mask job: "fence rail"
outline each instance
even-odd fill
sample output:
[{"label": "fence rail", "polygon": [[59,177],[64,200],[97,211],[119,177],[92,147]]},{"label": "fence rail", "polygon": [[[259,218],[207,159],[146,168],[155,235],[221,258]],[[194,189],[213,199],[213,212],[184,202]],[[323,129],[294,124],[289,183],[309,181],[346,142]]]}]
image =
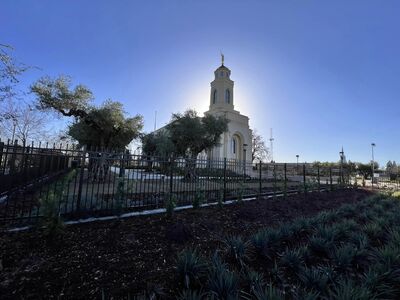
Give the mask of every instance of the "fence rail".
[{"label": "fence rail", "polygon": [[40,218],[51,208],[66,219],[95,216],[121,214],[119,213],[164,207],[166,201],[174,197],[178,206],[191,204],[197,196],[206,203],[266,195],[276,195],[280,193],[306,193],[313,190],[332,189],[346,186],[350,181],[350,172],[342,166],[326,167],[314,164],[278,163],[254,163],[223,159],[218,160],[170,158],[131,154],[125,151],[101,151],[97,149],[88,150],[80,147],[64,145],[24,145],[0,142],[0,224],[32,222]]}]

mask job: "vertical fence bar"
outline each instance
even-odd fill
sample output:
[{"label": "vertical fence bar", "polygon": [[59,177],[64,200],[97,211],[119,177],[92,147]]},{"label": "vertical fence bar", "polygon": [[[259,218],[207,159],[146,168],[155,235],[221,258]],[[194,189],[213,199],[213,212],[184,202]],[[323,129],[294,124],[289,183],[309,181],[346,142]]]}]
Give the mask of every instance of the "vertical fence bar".
[{"label": "vertical fence bar", "polygon": [[83,185],[84,172],[86,155],[86,146],[84,146],[81,152],[81,162],[80,173],[78,189],[77,201],[76,206],[76,211],[78,212],[80,210],[82,193]]},{"label": "vertical fence bar", "polygon": [[261,199],[262,189],[262,162],[260,159],[259,166],[259,199]]},{"label": "vertical fence bar", "polygon": [[224,161],[223,178],[223,200],[225,203],[226,199],[226,176],[227,160],[225,156]]},{"label": "vertical fence bar", "polygon": [[303,187],[305,196],[307,194],[307,190],[306,177],[306,166],[307,165],[303,164]]},{"label": "vertical fence bar", "polygon": [[287,165],[288,164],[284,163],[284,187],[283,187],[284,189],[283,194],[284,192],[284,197],[286,200],[287,196]]},{"label": "vertical fence bar", "polygon": [[332,172],[332,167],[329,167],[329,171],[330,181],[330,190],[333,191],[333,187]]},{"label": "vertical fence bar", "polygon": [[169,201],[173,200],[172,199],[173,185],[173,158],[171,155],[170,160],[170,168],[169,172],[170,170],[169,187]]},{"label": "vertical fence bar", "polygon": [[321,192],[320,183],[320,166],[318,162],[317,167],[317,173],[318,187],[318,192]]}]

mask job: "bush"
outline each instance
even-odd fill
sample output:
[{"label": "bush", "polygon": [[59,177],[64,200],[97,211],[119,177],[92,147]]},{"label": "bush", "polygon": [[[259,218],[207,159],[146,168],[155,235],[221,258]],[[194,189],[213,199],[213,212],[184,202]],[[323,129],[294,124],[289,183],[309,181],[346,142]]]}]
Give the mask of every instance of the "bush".
[{"label": "bush", "polygon": [[226,250],[229,257],[233,259],[237,262],[243,265],[248,258],[249,260],[249,243],[248,241],[244,241],[240,236],[227,236],[223,241],[227,248]]},{"label": "bush", "polygon": [[201,279],[206,274],[207,270],[207,265],[203,260],[198,254],[196,250],[186,249],[179,253],[176,264],[176,269],[179,281],[179,282],[183,283],[184,287],[188,289]]},{"label": "bush", "polygon": [[218,299],[237,299],[239,290],[239,278],[232,272],[227,269],[225,264],[220,260],[219,256],[215,254],[213,258],[209,278],[208,287],[213,299],[214,296]]},{"label": "bush", "polygon": [[203,191],[197,190],[194,198],[192,202],[193,209],[197,209],[201,207],[201,206],[205,201],[205,195]]},{"label": "bush", "polygon": [[286,268],[290,271],[295,272],[299,271],[302,266],[303,263],[302,256],[299,250],[297,249],[293,250],[287,249],[286,250],[282,255],[280,261],[280,265]]},{"label": "bush", "polygon": [[176,195],[172,194],[167,199],[165,203],[166,213],[167,218],[171,219],[173,216],[176,206],[177,200]]},{"label": "bush", "polygon": [[269,284],[264,288],[260,286],[254,291],[254,295],[256,300],[267,300],[265,299],[272,300],[281,300],[285,299],[285,297],[283,293],[279,290],[272,286],[272,284]]}]

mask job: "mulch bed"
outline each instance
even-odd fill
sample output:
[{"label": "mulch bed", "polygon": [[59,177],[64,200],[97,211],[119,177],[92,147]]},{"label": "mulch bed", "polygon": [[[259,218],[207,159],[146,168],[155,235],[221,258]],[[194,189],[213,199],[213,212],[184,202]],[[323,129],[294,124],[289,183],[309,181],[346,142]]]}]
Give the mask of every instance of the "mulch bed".
[{"label": "mulch bed", "polygon": [[287,196],[288,198],[265,199],[224,206],[222,210],[212,207],[176,212],[173,220],[167,220],[163,214],[130,218],[118,221],[98,222],[67,226],[63,234],[52,240],[45,239],[43,230],[33,230],[16,233],[1,233],[0,244],[0,299],[40,299],[44,298],[79,299],[101,299],[102,290],[106,295],[113,295],[118,299],[129,293],[134,294],[141,292],[149,284],[155,284],[162,287],[167,295],[171,295],[176,289],[174,274],[175,259],[178,252],[187,247],[196,247],[204,255],[210,255],[220,246],[222,237],[232,233],[248,237],[257,230],[266,226],[273,226],[280,222],[287,222],[300,216],[311,216],[323,210],[335,208],[345,203],[351,203],[365,198],[371,192],[364,190],[344,190],[335,192],[311,193],[306,198],[302,195]]}]

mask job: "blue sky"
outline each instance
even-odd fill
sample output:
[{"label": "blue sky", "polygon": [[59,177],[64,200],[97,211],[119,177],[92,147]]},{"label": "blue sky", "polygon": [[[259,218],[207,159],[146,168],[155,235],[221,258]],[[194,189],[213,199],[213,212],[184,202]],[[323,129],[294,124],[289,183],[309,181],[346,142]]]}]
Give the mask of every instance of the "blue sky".
[{"label": "blue sky", "polygon": [[52,0],[30,1],[4,0],[0,12],[0,43],[12,45],[15,49],[14,54],[22,62],[40,67],[25,74],[20,86],[26,87],[41,76],[71,75],[75,83],[82,83],[90,87],[99,103],[109,98],[123,102],[128,113],[132,115],[139,113],[145,117],[145,131],[153,130],[154,112],[158,114],[157,123],[162,126],[170,119],[171,113],[193,108],[201,112],[207,110],[209,102],[209,84],[213,79],[213,71],[220,63],[220,50],[225,54],[225,63],[232,71],[231,77],[235,82],[235,108],[250,117],[250,125],[268,140],[270,127],[275,134],[274,157],[277,161],[295,161],[295,155],[299,153],[301,161],[337,161],[342,144],[349,160],[368,161],[371,157],[370,142],[376,142],[376,159],[382,163],[390,159],[400,161],[398,123],[400,84],[400,38],[400,1],[238,1],[207,1],[56,1]]}]

